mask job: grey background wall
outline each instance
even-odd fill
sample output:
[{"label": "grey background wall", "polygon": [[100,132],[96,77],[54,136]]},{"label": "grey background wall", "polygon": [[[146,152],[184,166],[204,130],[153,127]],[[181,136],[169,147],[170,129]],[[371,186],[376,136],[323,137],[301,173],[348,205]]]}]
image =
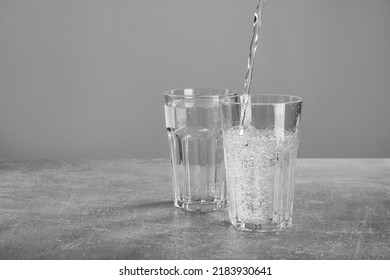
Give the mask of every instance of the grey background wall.
[{"label": "grey background wall", "polygon": [[[242,90],[252,26],[253,14],[258,0],[131,0],[61,0],[0,0],[0,157],[13,158],[102,157],[125,157],[148,158],[168,157],[168,146],[165,132],[162,93],[166,89],[184,87],[224,87]],[[299,157],[390,157],[390,0],[267,0],[264,21],[254,75],[253,92],[294,94],[304,97],[302,139]]]}]

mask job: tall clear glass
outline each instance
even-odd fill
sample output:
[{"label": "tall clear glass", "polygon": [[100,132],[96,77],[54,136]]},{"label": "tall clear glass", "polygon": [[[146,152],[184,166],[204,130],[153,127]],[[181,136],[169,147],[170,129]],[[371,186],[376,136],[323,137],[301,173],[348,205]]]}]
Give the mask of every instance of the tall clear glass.
[{"label": "tall clear glass", "polygon": [[223,146],[219,103],[221,97],[236,95],[234,91],[226,89],[196,88],[176,89],[164,92],[166,126],[169,140],[174,194],[174,205],[186,211],[206,212],[219,210],[225,208],[227,201]]},{"label": "tall clear glass", "polygon": [[[238,229],[246,231],[257,231],[261,232],[276,231],[292,225],[292,215],[294,191],[294,175],[298,148],[300,137],[299,128],[301,120],[302,99],[298,97],[285,95],[262,95],[250,94],[248,102],[244,95],[221,98],[221,104],[222,124],[229,205],[229,215],[231,223]],[[246,115],[243,122],[242,115]]]}]

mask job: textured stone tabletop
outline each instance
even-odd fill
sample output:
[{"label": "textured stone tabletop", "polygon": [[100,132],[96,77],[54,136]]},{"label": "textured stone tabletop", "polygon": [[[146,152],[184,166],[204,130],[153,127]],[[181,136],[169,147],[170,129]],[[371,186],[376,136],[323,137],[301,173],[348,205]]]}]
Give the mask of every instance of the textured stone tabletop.
[{"label": "textured stone tabletop", "polygon": [[266,234],[239,232],[229,224],[227,211],[205,214],[186,213],[173,207],[169,160],[147,160],[119,159],[115,160],[88,160],[0,161],[0,259],[390,259],[390,159],[299,159],[296,174],[296,188],[294,204],[293,227],[278,233]]}]

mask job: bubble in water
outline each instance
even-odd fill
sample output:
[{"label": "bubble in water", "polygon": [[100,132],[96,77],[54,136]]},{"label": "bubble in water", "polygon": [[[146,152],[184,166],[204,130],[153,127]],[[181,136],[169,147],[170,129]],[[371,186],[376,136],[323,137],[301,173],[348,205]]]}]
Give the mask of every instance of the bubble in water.
[{"label": "bubble in water", "polygon": [[245,128],[235,127],[229,130],[224,134],[225,154],[227,181],[229,189],[231,203],[234,214],[251,223],[256,223],[273,219],[275,207],[282,207],[275,204],[274,198],[278,188],[286,189],[291,180],[292,173],[290,169],[293,165],[289,163],[293,160],[298,146],[298,137],[297,132],[284,131],[284,138],[282,142],[278,141],[277,136],[277,131],[273,128],[258,130],[252,126],[245,126]]}]

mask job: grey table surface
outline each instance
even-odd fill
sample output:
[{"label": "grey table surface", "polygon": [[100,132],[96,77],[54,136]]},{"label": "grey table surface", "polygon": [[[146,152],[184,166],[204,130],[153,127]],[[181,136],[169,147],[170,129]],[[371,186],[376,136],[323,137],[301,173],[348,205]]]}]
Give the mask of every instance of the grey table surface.
[{"label": "grey table surface", "polygon": [[147,160],[125,159],[105,160],[76,160],[0,161],[0,259],[200,259],[390,259],[390,159],[299,159],[297,164],[293,222],[293,227],[278,233],[262,234],[236,231],[229,223],[227,211],[204,214],[186,213],[173,207],[170,165],[168,160]]}]

